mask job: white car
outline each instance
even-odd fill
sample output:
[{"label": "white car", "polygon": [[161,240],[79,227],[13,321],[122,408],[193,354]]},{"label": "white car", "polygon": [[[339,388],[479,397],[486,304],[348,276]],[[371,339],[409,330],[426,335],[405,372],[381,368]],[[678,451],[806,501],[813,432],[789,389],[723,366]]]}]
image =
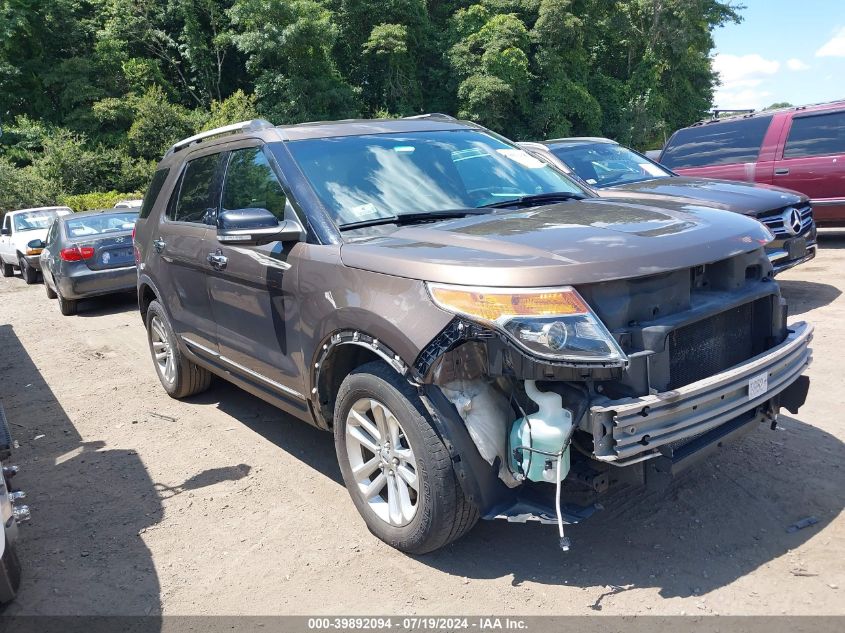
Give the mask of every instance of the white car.
[{"label": "white car", "polygon": [[114,206],[114,208],[120,208],[133,209],[137,208],[140,209],[144,200],[138,199],[119,200]]},{"label": "white car", "polygon": [[39,256],[42,249],[28,247],[29,242],[36,240],[45,240],[49,228],[56,217],[73,213],[69,207],[55,206],[16,210],[5,214],[0,232],[0,270],[4,277],[12,277],[15,268],[20,269],[23,278],[27,284],[37,283],[40,266]]}]

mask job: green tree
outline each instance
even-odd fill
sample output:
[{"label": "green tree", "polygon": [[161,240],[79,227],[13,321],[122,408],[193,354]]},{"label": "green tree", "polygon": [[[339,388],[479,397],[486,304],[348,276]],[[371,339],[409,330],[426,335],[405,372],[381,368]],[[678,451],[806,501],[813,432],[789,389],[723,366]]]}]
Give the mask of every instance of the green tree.
[{"label": "green tree", "polygon": [[425,0],[328,0],[327,5],[333,13],[333,21],[337,26],[337,37],[332,53],[343,78],[359,90],[366,114],[370,115],[379,110],[387,110],[400,114],[408,114],[421,111],[423,107],[423,88],[428,75],[441,60],[433,44],[433,32]]},{"label": "green tree", "polygon": [[494,13],[481,3],[457,12],[453,18],[451,32],[456,40],[449,52],[449,60],[454,71],[461,81],[458,87],[459,116],[472,119],[506,133],[512,133],[524,127],[528,115],[529,103],[528,94],[531,82],[529,54],[530,42],[529,32],[523,20],[516,13]]},{"label": "green tree", "polygon": [[239,58],[233,44],[228,11],[232,4],[232,0],[166,0],[155,2],[140,0],[102,0],[103,25],[97,32],[97,55],[111,66],[112,73],[122,79],[124,88],[140,93],[157,84],[183,105],[206,107],[214,100],[221,100],[241,84],[243,62]]},{"label": "green tree", "polygon": [[152,87],[146,93],[136,100],[133,106],[133,121],[127,133],[128,146],[133,155],[148,159],[160,158],[171,145],[182,138],[192,135],[199,126],[197,118],[187,109],[182,106],[168,102],[162,89],[158,87]]},{"label": "green tree", "polygon": [[0,155],[0,214],[6,211],[22,208],[47,205],[53,203],[59,193],[55,183],[44,178],[30,166],[21,168]]},{"label": "green tree", "polygon": [[337,30],[329,10],[314,0],[295,0],[269,3],[261,0],[236,0],[229,13],[236,30],[233,39],[239,50],[248,57],[246,68],[254,79],[259,111],[277,123],[295,123],[309,120],[354,117],[360,108],[355,91],[340,76],[331,54],[337,35]]},{"label": "green tree", "polygon": [[229,97],[221,101],[212,101],[209,116],[202,126],[202,130],[207,130],[247,120],[258,118],[257,103],[256,95],[248,95],[239,89]]},{"label": "green tree", "polygon": [[360,116],[400,116],[432,110],[460,115],[519,139],[601,134],[641,148],[659,146],[672,130],[706,116],[718,78],[712,69],[713,29],[740,20],[741,7],[725,0],[319,0],[0,0],[0,156],[5,200],[44,202],[81,192],[144,189],[153,165],[173,142],[198,131],[262,115],[279,124]]}]

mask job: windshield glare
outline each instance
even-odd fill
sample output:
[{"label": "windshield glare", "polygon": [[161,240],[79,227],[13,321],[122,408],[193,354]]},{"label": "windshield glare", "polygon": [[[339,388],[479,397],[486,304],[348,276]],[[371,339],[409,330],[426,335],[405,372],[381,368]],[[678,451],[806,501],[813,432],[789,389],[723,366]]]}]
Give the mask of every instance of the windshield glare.
[{"label": "windshield glare", "polygon": [[66,230],[69,237],[77,237],[97,235],[115,232],[132,230],[138,217],[138,211],[133,212],[127,212],[104,214],[78,216],[66,221]]},{"label": "windshield glare", "polygon": [[48,228],[52,222],[57,216],[57,211],[35,211],[13,215],[14,227],[16,232],[21,232]]},{"label": "windshield glare", "polygon": [[659,178],[672,177],[671,173],[659,165],[622,146],[609,143],[587,143],[583,144],[554,146],[550,147],[551,152],[567,165],[583,180],[590,185],[598,188]]},{"label": "windshield glare", "polygon": [[319,197],[339,226],[358,222],[411,214],[421,214],[468,208],[472,209],[536,194],[561,192],[583,194],[583,190],[559,171],[510,144],[478,130],[454,130],[353,136],[293,141],[286,145]]}]

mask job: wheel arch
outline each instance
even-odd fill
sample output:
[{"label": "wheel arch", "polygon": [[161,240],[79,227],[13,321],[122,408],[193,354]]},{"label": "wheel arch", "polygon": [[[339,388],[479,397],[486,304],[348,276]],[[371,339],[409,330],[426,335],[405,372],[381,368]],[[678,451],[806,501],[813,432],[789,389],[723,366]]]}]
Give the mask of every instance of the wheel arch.
[{"label": "wheel arch", "polygon": [[336,395],[342,381],[357,368],[371,361],[382,361],[399,374],[411,380],[411,366],[407,363],[389,346],[367,333],[355,330],[338,330],[327,337],[321,342],[312,365],[310,400],[317,425],[326,429],[332,428]]},{"label": "wheel arch", "polygon": [[148,277],[144,276],[139,279],[137,293],[138,305],[142,320],[146,321],[146,315],[148,307],[153,300],[159,300],[160,294],[154,283]]}]

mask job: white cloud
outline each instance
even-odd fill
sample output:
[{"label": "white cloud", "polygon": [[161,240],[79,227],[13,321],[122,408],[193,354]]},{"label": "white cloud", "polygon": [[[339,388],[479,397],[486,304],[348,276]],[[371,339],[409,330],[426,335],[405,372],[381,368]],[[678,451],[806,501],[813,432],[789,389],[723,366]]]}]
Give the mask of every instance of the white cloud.
[{"label": "white cloud", "polygon": [[818,49],[815,54],[816,57],[845,57],[845,27],[841,27],[834,33],[833,37]]},{"label": "white cloud", "polygon": [[752,109],[759,110],[768,106],[772,100],[772,92],[765,90],[758,90],[746,88],[733,91],[726,90],[719,88],[714,95],[714,106],[720,109]]},{"label": "white cloud", "polygon": [[719,74],[723,86],[748,84],[746,82],[758,80],[760,77],[772,75],[780,69],[780,63],[775,60],[768,60],[757,54],[738,55],[726,54],[717,54],[713,61],[713,67]]},{"label": "white cloud", "polygon": [[796,58],[792,58],[787,60],[786,65],[789,70],[796,71],[801,71],[806,70],[810,68],[810,66],[801,60]]},{"label": "white cloud", "polygon": [[765,79],[777,73],[781,66],[780,62],[766,59],[758,54],[737,55],[727,54],[717,54],[713,60],[713,68],[720,76],[720,85],[717,89],[714,98],[714,102],[717,107],[722,109],[733,108],[743,109],[748,108],[760,109],[768,105],[771,92],[762,89]]}]

